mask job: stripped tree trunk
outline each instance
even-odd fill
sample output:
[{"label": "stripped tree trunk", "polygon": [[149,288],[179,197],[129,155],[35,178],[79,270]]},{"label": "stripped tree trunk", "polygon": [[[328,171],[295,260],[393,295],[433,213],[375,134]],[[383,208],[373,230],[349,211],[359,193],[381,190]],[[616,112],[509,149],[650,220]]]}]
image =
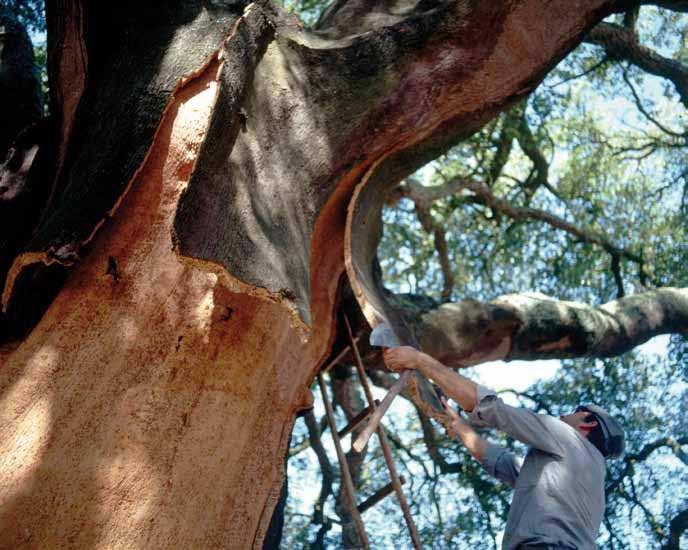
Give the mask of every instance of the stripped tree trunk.
[{"label": "stripped tree trunk", "polygon": [[269,3],[185,1],[176,6],[55,0],[48,4],[52,131],[49,152],[34,169],[44,174],[45,205],[39,204],[35,224],[7,262],[2,299],[6,343],[0,352],[0,539],[7,547],[260,547],[283,482],[283,459],[295,414],[312,402],[308,387],[334,341],[338,286],[346,264],[358,300],[372,323],[390,309],[371,270],[384,192],[420,165],[474,131],[528,93],[595,23],[626,4],[615,0],[541,0],[400,4],[362,0],[333,4],[313,33]]}]

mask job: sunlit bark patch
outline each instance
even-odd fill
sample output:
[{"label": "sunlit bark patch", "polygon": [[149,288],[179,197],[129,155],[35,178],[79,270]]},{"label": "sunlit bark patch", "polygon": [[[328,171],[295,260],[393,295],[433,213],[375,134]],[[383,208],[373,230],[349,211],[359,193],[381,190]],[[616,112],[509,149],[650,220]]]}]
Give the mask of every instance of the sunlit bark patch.
[{"label": "sunlit bark patch", "polygon": [[[0,538],[12,547],[29,542],[38,546],[121,547],[165,546],[246,548],[259,543],[281,486],[283,456],[295,411],[308,403],[307,382],[329,339],[329,325],[304,344],[287,310],[278,304],[231,291],[222,283],[223,277],[181,260],[171,247],[172,222],[179,197],[188,181],[215,100],[217,65],[182,90],[167,113],[146,163],[114,219],[104,225],[93,246],[30,336],[14,351],[1,354],[0,390],[3,402],[1,478],[14,480],[0,488]],[[30,419],[31,431],[23,430]]]}]

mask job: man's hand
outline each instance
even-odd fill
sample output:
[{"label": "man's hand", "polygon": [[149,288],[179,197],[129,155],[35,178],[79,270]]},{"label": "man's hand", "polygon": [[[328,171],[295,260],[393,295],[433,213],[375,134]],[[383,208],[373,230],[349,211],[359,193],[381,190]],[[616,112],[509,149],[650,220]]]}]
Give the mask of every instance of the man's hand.
[{"label": "man's hand", "polygon": [[397,372],[402,372],[403,370],[416,369],[418,366],[419,360],[422,354],[411,346],[401,346],[399,347],[384,349],[383,355],[386,366],[391,370]]},{"label": "man's hand", "polygon": [[443,405],[448,416],[452,419],[452,423],[455,421],[461,420],[461,418],[457,411],[450,405],[445,396],[441,396],[441,401]]},{"label": "man's hand", "polygon": [[418,369],[425,377],[430,379],[440,386],[445,394],[459,404],[461,408],[467,411],[472,411],[477,403],[477,384],[444,365],[429,355],[408,346],[387,348],[383,353],[385,363],[390,370],[398,372],[410,369]]},{"label": "man's hand", "polygon": [[454,435],[458,436],[463,432],[467,430],[472,430],[471,426],[461,416],[448,402],[445,397],[442,397],[441,400],[447,414],[451,419],[451,423],[449,427],[456,434]]},{"label": "man's hand", "polygon": [[449,435],[462,441],[467,449],[476,460],[482,461],[487,446],[487,442],[483,438],[479,436],[466,420],[464,420],[458,412],[450,406],[445,397],[441,398],[446,412],[451,419],[451,423],[448,429]]}]

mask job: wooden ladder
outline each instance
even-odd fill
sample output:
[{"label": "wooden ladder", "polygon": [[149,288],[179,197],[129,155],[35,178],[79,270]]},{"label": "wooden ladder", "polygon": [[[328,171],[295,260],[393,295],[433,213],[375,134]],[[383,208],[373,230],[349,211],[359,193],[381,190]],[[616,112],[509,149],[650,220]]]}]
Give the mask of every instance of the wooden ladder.
[{"label": "wooden ladder", "polygon": [[[318,381],[324,404],[329,428],[332,435],[341,472],[342,486],[346,495],[346,500],[357,532],[363,548],[370,549],[370,543],[362,519],[361,514],[379,502],[391,493],[395,492],[405,520],[414,548],[420,550],[422,545],[405,496],[402,487],[405,479],[398,475],[387,438],[382,425],[377,426],[376,432],[390,476],[390,483],[379,489],[370,497],[360,504],[356,504],[356,494],[348,464],[341,443],[341,439],[366,421],[369,416],[375,411],[379,402],[373,398],[368,378],[365,372],[357,345],[357,339],[353,337],[351,327],[348,318],[344,315],[344,321],[349,343],[318,375]],[[342,359],[341,358],[351,349],[360,382],[369,405],[353,418],[346,427],[338,431],[336,427],[333,408],[324,382],[323,375]]]}]

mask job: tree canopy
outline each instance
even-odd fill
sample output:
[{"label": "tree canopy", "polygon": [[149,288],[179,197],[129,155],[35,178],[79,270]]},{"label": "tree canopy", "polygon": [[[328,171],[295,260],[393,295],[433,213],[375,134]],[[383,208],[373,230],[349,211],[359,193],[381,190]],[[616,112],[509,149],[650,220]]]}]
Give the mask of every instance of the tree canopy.
[{"label": "tree canopy", "polygon": [[[451,303],[470,329],[489,324],[484,316],[498,311],[510,331],[517,321],[527,329],[532,345],[494,354],[500,336],[482,343],[476,359],[453,353],[454,365],[476,376],[491,366],[470,366],[490,358],[561,358],[557,372],[524,388],[499,388],[509,401],[557,416],[584,402],[598,403],[625,420],[629,447],[623,459],[607,464],[607,508],[599,542],[602,548],[660,547],[677,550],[688,536],[688,500],[682,488],[688,486],[688,432],[684,412],[688,406],[688,337],[686,327],[688,268],[688,4],[681,0],[642,1],[592,27],[581,45],[552,69],[538,88],[525,87],[497,100],[494,110],[514,104],[477,131],[452,129],[439,138],[428,121],[424,131],[440,142],[403,163],[418,164],[417,158],[437,157],[387,192],[383,214],[384,230],[375,265],[394,303],[433,330],[446,316],[430,322],[422,315]],[[423,542],[429,548],[497,547],[510,501],[510,491],[489,478],[457,442],[449,439],[409,390],[386,418],[385,426]],[[288,456],[289,476],[283,548],[354,546],[356,538],[341,492],[340,475],[318,396],[314,408],[303,412],[294,427]],[[260,9],[244,17],[222,6],[187,66],[171,62],[152,35],[131,33],[150,49],[115,41],[127,56],[147,52],[146,82],[138,92],[155,96],[150,110],[164,116],[172,89],[211,52],[231,21],[241,22],[241,50],[257,68],[275,28]],[[75,174],[64,199],[65,217],[57,220],[35,248],[53,251],[55,234],[62,238],[64,219],[73,221],[89,242],[102,223],[96,208],[88,221],[74,204],[95,189],[89,180],[122,169],[122,176],[108,192],[93,192],[102,211],[126,194],[128,177],[144,165],[149,143],[157,133],[158,118],[151,117],[130,125],[143,136],[123,153],[126,163],[100,154],[80,156],[64,165]],[[285,274],[238,264],[250,243],[238,239],[229,253],[205,218],[194,228],[205,187],[181,194],[181,222],[176,218],[174,247],[186,256],[224,263],[228,270],[257,287],[308,279],[309,266],[285,263]],[[308,61],[295,67],[321,70],[315,59],[319,40],[345,43],[341,29],[350,23],[375,30],[398,12],[368,19],[356,11],[356,3],[290,0],[283,3],[313,34],[288,44]],[[254,77],[226,40],[227,51],[204,66],[230,58],[223,89],[235,111],[217,109],[210,127],[221,139],[206,141],[199,157],[211,161],[215,141],[231,149],[240,122],[242,135],[256,123],[238,105]],[[328,373],[327,383],[342,427],[365,406],[349,353]],[[390,496],[364,515],[373,547],[407,547],[408,540],[395,499]],[[103,136],[101,120],[117,106],[128,121],[129,110],[118,94],[91,84],[89,99],[98,109],[80,111],[85,130],[77,124],[77,146]],[[359,495],[368,495],[387,482],[381,449],[373,442],[361,453],[346,453]],[[354,83],[342,95],[354,95],[366,109],[365,96],[391,86],[391,53],[380,47],[379,72],[357,74],[356,56],[340,60]],[[280,253],[304,244],[303,211],[315,221],[314,193],[304,193],[305,200],[292,208],[288,231],[267,243]],[[46,30],[42,1],[9,0],[1,13],[25,26],[34,39]],[[362,343],[368,373],[380,393],[396,379],[382,367],[379,352]],[[278,295],[308,322],[308,283],[279,289]],[[357,137],[353,124],[387,111],[371,109],[327,114]],[[363,343],[369,332],[349,287],[340,308],[352,318]],[[282,212],[270,203],[280,186],[267,187],[257,210],[265,227]],[[81,260],[71,241],[44,265],[71,266]],[[677,332],[661,340],[660,353],[632,350],[611,358],[661,332]],[[533,323],[522,302],[530,300],[532,309],[552,311],[548,328]],[[612,308],[629,322],[603,331],[599,320]],[[118,55],[99,44],[95,59],[122,70]],[[409,25],[391,39],[401,55],[413,51],[402,34],[418,30]],[[297,148],[269,159],[307,166],[307,154],[293,161]],[[117,21],[124,28],[145,27],[145,20],[128,14]],[[208,22],[191,11],[173,17],[184,28],[186,14],[202,30]],[[118,285],[120,276],[115,258],[109,255],[106,276]],[[216,174],[204,167],[193,176],[207,186]],[[489,437],[523,453],[520,443],[491,433]],[[27,239],[6,243],[12,261]],[[264,163],[254,179],[269,181],[271,163]],[[435,3],[420,2],[416,8],[432,19]],[[229,305],[213,321],[229,321],[236,312]],[[184,34],[162,32],[169,44],[183,42]],[[305,85],[295,103],[313,101]],[[94,173],[84,175],[72,166],[83,161]],[[315,86],[321,105],[334,98]],[[105,133],[118,151],[123,136]],[[447,151],[442,139],[465,138]],[[37,49],[38,65],[47,63],[45,47]],[[478,129],[490,113],[468,120]],[[106,82],[126,87],[114,71]],[[271,69],[263,67],[259,77],[270,83]],[[157,8],[148,6],[144,15],[153,20]],[[131,94],[130,105],[138,107],[139,95]],[[317,119],[307,128],[323,130]],[[413,133],[400,122],[396,131]],[[184,340],[175,334],[177,352]],[[274,112],[287,109],[275,101]],[[29,284],[40,278],[29,272]],[[106,171],[99,162],[112,162]]]},{"label": "tree canopy", "polygon": [[45,4],[44,0],[5,0],[1,9],[11,16],[15,18],[30,32],[42,32],[46,30],[45,8]]},{"label": "tree canopy", "polygon": [[[685,287],[688,283],[688,172],[685,161],[688,144],[688,117],[684,78],[675,79],[672,72],[652,71],[628,49],[632,46],[685,70],[688,59],[688,16],[651,6],[609,19],[551,72],[543,83],[525,100],[404,181],[390,193],[384,212],[385,231],[378,253],[386,285],[397,292],[428,296],[437,302],[473,299],[488,301],[502,295],[531,291],[567,300],[597,304],[660,287]],[[688,437],[684,414],[688,400],[688,338],[677,335],[661,340],[660,353],[631,351],[617,358],[563,360],[555,375],[521,390],[501,390],[512,402],[551,414],[563,414],[582,402],[597,402],[625,420],[629,445],[624,459],[609,463],[607,478],[607,509],[600,539],[601,548],[677,547],[688,525],[686,492],[673,489],[688,484]],[[432,547],[495,547],[510,504],[509,489],[490,479],[463,449],[414,406],[401,403],[386,426],[403,474],[412,481],[405,486],[425,544]],[[285,547],[339,547],[347,514],[339,501],[337,461],[328,442],[322,409],[316,406],[316,414],[298,422],[292,439]],[[409,544],[399,509],[392,497],[364,515],[375,547],[402,547]],[[345,360],[334,370],[330,381],[342,426],[364,403],[351,365]],[[361,496],[387,483],[381,450],[373,444],[364,457],[349,453]],[[378,370],[373,379],[381,387],[389,387],[389,376]],[[605,33],[619,33],[627,42],[609,44]],[[524,451],[519,444],[489,433],[491,439]],[[371,353],[370,368],[379,370],[379,357]],[[313,21],[311,4],[301,7]],[[319,481],[321,485],[317,500],[312,489]]]}]

